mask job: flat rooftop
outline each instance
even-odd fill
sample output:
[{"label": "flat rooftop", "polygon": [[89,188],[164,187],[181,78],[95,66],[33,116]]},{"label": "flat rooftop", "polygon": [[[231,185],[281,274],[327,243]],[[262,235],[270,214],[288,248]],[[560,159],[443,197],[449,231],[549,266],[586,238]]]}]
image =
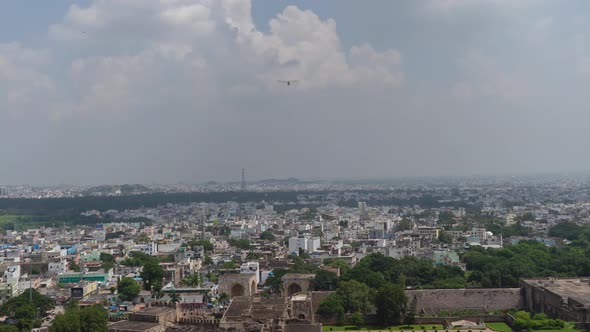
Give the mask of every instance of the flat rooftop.
[{"label": "flat rooftop", "polygon": [[523,282],[536,287],[545,289],[562,297],[563,298],[571,298],[584,305],[590,305],[590,278],[540,278],[538,279],[523,279]]},{"label": "flat rooftop", "polygon": [[109,330],[114,329],[125,331],[134,332],[143,332],[158,326],[161,324],[151,322],[131,321],[121,321],[108,325]]},{"label": "flat rooftop", "polygon": [[303,301],[307,300],[308,294],[295,294],[297,295],[293,295],[291,299],[293,301]]},{"label": "flat rooftop", "polygon": [[164,307],[151,307],[140,311],[134,312],[135,315],[150,316],[159,316],[176,310],[174,308]]},{"label": "flat rooftop", "polygon": [[232,273],[230,274],[225,274],[220,277],[220,278],[227,279],[249,279],[253,277],[255,275],[252,273],[239,274],[237,273]]}]

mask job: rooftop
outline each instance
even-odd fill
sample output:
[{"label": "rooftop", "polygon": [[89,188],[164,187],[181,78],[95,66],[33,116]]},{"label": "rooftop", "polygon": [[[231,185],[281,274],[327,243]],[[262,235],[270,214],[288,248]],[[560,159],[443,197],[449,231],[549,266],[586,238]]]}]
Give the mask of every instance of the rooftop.
[{"label": "rooftop", "polygon": [[121,321],[116,323],[109,325],[109,330],[111,329],[115,329],[129,331],[133,331],[142,332],[151,329],[160,325],[159,323],[150,322],[130,321]]},{"label": "rooftop", "polygon": [[292,296],[291,300],[294,301],[303,301],[307,300],[308,294],[296,294]]},{"label": "rooftop", "polygon": [[564,298],[571,298],[584,305],[590,305],[590,278],[542,278],[538,279],[523,279],[524,282],[530,285],[543,288]]},{"label": "rooftop", "polygon": [[135,315],[150,316],[160,316],[176,310],[174,308],[162,307],[151,307],[134,313]]}]

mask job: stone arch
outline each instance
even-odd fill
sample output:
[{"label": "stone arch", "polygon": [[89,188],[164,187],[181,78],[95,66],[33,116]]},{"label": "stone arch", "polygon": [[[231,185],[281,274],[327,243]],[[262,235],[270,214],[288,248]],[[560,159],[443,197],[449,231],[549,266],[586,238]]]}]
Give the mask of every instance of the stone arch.
[{"label": "stone arch", "polygon": [[244,296],[245,290],[243,286],[241,284],[237,283],[232,286],[231,291],[230,297],[232,298],[236,296]]},{"label": "stone arch", "polygon": [[304,319],[306,318],[304,314],[299,314],[298,317],[298,319],[302,320],[306,320]]},{"label": "stone arch", "polygon": [[302,291],[302,290],[301,286],[297,283],[292,283],[288,288],[288,296],[291,296]]}]

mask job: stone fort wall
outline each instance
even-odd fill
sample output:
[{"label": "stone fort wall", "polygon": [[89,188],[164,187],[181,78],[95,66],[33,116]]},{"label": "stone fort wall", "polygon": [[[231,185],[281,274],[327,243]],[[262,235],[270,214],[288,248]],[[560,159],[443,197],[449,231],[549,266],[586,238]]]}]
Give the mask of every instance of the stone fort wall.
[{"label": "stone fort wall", "polygon": [[519,309],[523,308],[523,302],[520,288],[496,288],[492,289],[438,289],[416,290],[405,290],[410,303],[415,295],[417,299],[417,313],[419,314],[422,310],[427,313],[437,312],[443,310],[457,310],[474,309],[486,312],[491,310],[514,309]]}]

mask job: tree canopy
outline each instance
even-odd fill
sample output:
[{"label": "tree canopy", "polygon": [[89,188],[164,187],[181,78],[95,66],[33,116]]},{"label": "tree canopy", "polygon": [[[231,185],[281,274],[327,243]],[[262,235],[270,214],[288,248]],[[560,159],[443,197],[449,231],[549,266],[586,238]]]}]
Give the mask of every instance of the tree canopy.
[{"label": "tree canopy", "polygon": [[401,286],[389,283],[384,285],[378,289],[375,299],[375,304],[377,311],[377,316],[381,324],[385,326],[390,325],[400,325],[406,312],[407,298],[402,287]]},{"label": "tree canopy", "polygon": [[264,240],[268,240],[273,241],[275,240],[275,236],[274,235],[270,230],[265,230],[267,231],[262,232],[260,236],[260,239]]},{"label": "tree canopy", "polygon": [[365,313],[370,312],[373,308],[371,290],[367,285],[352,279],[351,281],[344,281],[340,283],[336,293],[340,298],[345,312],[349,313],[360,312]]},{"label": "tree canopy", "polygon": [[97,305],[99,304],[80,309],[76,305],[66,307],[65,312],[56,316],[50,328],[50,332],[106,332],[108,329],[107,325],[108,323],[108,311],[101,305]]},{"label": "tree canopy", "polygon": [[150,261],[144,265],[142,271],[140,275],[144,281],[145,289],[148,290],[157,290],[161,289],[162,285],[162,281],[164,274],[163,268],[155,261]]},{"label": "tree canopy", "polygon": [[[54,305],[52,300],[33,289],[28,289],[21,294],[6,301],[0,308],[0,314],[8,317],[11,319],[16,320],[16,329],[28,331],[34,327],[39,327],[41,323],[40,317],[45,316],[48,311],[54,308]],[[31,296],[32,301],[28,300]]]},{"label": "tree canopy", "polygon": [[107,271],[115,266],[116,261],[114,256],[110,254],[106,253],[100,253],[99,259],[102,263],[102,268],[104,268],[106,272]]},{"label": "tree canopy", "polygon": [[560,247],[548,247],[536,241],[524,241],[514,245],[507,245],[501,249],[485,249],[478,247],[472,248],[465,253],[464,258],[468,270],[472,271],[468,280],[472,284],[483,287],[518,287],[520,278],[529,277],[568,277],[590,275],[590,245],[581,243],[580,246],[572,245]]},{"label": "tree canopy", "polygon": [[119,282],[117,288],[119,298],[124,301],[131,301],[140,294],[141,288],[139,284],[132,278],[128,277],[123,277]]},{"label": "tree canopy", "polygon": [[338,276],[333,272],[322,270],[316,271],[316,275],[312,281],[311,284],[312,289],[319,291],[328,291],[335,290],[337,286],[338,280]]}]

